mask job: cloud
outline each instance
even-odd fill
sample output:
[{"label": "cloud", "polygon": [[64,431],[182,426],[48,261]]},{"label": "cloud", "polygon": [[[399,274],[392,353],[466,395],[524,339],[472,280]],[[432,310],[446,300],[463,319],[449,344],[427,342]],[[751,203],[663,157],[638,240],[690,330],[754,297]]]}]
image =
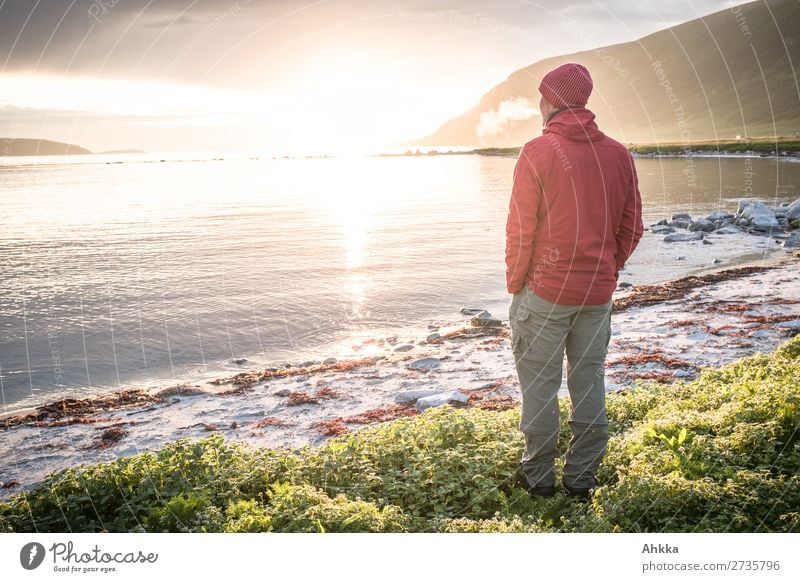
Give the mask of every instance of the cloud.
[{"label": "cloud", "polygon": [[502,101],[496,109],[480,113],[479,121],[476,127],[476,134],[482,139],[502,133],[505,127],[511,123],[528,120],[541,114],[530,100],[522,96]]}]

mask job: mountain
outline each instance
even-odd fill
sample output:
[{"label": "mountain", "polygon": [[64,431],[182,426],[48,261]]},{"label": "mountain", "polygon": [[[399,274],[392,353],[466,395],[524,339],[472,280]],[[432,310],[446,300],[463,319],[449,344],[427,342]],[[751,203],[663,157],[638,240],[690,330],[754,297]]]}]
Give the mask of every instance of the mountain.
[{"label": "mountain", "polygon": [[538,107],[538,85],[543,75],[560,64],[577,61],[588,68],[594,80],[594,90],[587,106],[596,114],[598,124],[604,132],[625,143],[682,142],[777,135],[800,136],[800,2],[796,0],[761,0],[717,12],[655,33],[634,41],[541,60],[514,73],[483,96],[476,107],[445,123],[431,135],[409,143],[431,146],[520,145],[540,134],[541,119],[531,108]]},{"label": "mountain", "polygon": [[46,140],[21,138],[0,138],[0,157],[5,156],[26,156],[49,155],[72,155],[91,154],[92,152],[76,145],[60,142]]}]

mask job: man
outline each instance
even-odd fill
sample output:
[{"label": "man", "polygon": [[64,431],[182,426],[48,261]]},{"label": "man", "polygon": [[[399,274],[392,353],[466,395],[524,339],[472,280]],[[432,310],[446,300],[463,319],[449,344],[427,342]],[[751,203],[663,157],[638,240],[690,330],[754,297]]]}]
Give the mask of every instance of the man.
[{"label": "man", "polygon": [[535,496],[551,496],[556,493],[555,464],[560,423],[557,394],[561,385],[564,354],[567,358],[567,382],[571,404],[569,423],[572,435],[565,459],[562,481],[568,494],[587,499],[597,483],[595,475],[606,449],[608,435],[605,405],[604,365],[610,336],[610,312],[619,272],[642,237],[641,201],[633,159],[625,147],[602,133],[594,122],[595,115],[585,107],[594,85],[587,68],[571,62],[549,72],[539,84],[543,134],[524,145],[516,165],[506,229],[506,280],[508,292],[513,294],[509,315],[512,337],[512,348],[522,392],[522,413],[520,425],[526,444],[520,467],[519,485]]}]

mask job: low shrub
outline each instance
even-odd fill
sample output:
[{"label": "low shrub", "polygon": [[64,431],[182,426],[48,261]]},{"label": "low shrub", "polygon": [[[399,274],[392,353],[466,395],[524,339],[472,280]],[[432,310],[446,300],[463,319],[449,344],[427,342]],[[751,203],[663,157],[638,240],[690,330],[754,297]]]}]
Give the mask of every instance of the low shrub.
[{"label": "low shrub", "polygon": [[[533,501],[513,485],[523,443],[518,410],[496,411],[444,408],[362,429],[333,439],[319,447],[294,450],[256,449],[215,435],[198,441],[179,440],[159,450],[88,467],[81,466],[50,475],[40,484],[0,505],[0,531],[28,532],[99,531],[351,532],[355,531],[524,532],[640,532],[800,531],[800,337],[796,337],[769,355],[758,354],[715,370],[704,370],[696,381],[665,386],[643,383],[609,397],[610,442],[599,475],[603,484],[587,504],[563,495]],[[569,435],[565,421],[559,445],[564,449]],[[562,421],[569,405],[562,401]]]}]

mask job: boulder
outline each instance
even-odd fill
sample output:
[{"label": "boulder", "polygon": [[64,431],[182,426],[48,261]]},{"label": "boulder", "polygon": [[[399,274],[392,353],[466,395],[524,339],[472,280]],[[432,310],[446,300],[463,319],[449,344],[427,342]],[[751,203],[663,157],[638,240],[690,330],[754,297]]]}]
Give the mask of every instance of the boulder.
[{"label": "boulder", "polygon": [[440,362],[439,358],[433,357],[428,357],[415,360],[408,365],[408,368],[416,370],[425,371],[431,370],[440,366]]},{"label": "boulder", "polygon": [[447,392],[420,398],[416,402],[417,409],[421,411],[434,407],[442,406],[447,404],[464,405],[468,403],[469,397],[465,394],[457,390],[453,391]]},{"label": "boulder", "polygon": [[692,218],[690,214],[686,213],[676,213],[672,215],[672,220],[686,220],[691,222]]},{"label": "boulder", "polygon": [[394,396],[394,401],[399,404],[410,404],[415,402],[421,398],[424,398],[440,394],[442,391],[435,389],[419,389],[417,390],[408,390],[400,392]]},{"label": "boulder", "polygon": [[675,228],[667,225],[662,225],[658,224],[660,225],[655,225],[650,228],[650,231],[655,234],[667,234],[675,232]]},{"label": "boulder", "polygon": [[502,325],[501,321],[495,318],[488,311],[484,311],[470,319],[471,325],[478,327],[482,326],[491,327],[498,327]]},{"label": "boulder", "polygon": [[719,211],[712,211],[705,219],[712,222],[719,221],[724,221],[729,220],[734,218],[734,215],[730,213]]},{"label": "boulder", "polygon": [[714,230],[714,225],[712,221],[705,219],[701,219],[691,223],[688,227],[689,232],[701,231],[706,232],[710,232]]},{"label": "boulder", "polygon": [[680,219],[675,219],[668,223],[668,225],[675,228],[679,228],[683,229],[687,228],[691,224],[691,220],[687,219],[679,218]]},{"label": "boulder", "polygon": [[756,199],[748,198],[743,198],[739,200],[737,210],[737,215],[741,215],[746,207],[758,201]]},{"label": "boulder", "polygon": [[701,231],[697,231],[692,233],[675,233],[669,234],[664,237],[664,242],[679,242],[698,241],[703,240],[705,233]]},{"label": "boulder", "polygon": [[800,198],[791,203],[786,209],[785,215],[788,220],[791,221],[800,219]]},{"label": "boulder", "polygon": [[781,227],[779,222],[774,215],[760,215],[753,218],[751,225],[754,230],[764,231],[768,231]]},{"label": "boulder", "polygon": [[800,248],[800,235],[793,235],[786,238],[781,243],[784,248]]}]

